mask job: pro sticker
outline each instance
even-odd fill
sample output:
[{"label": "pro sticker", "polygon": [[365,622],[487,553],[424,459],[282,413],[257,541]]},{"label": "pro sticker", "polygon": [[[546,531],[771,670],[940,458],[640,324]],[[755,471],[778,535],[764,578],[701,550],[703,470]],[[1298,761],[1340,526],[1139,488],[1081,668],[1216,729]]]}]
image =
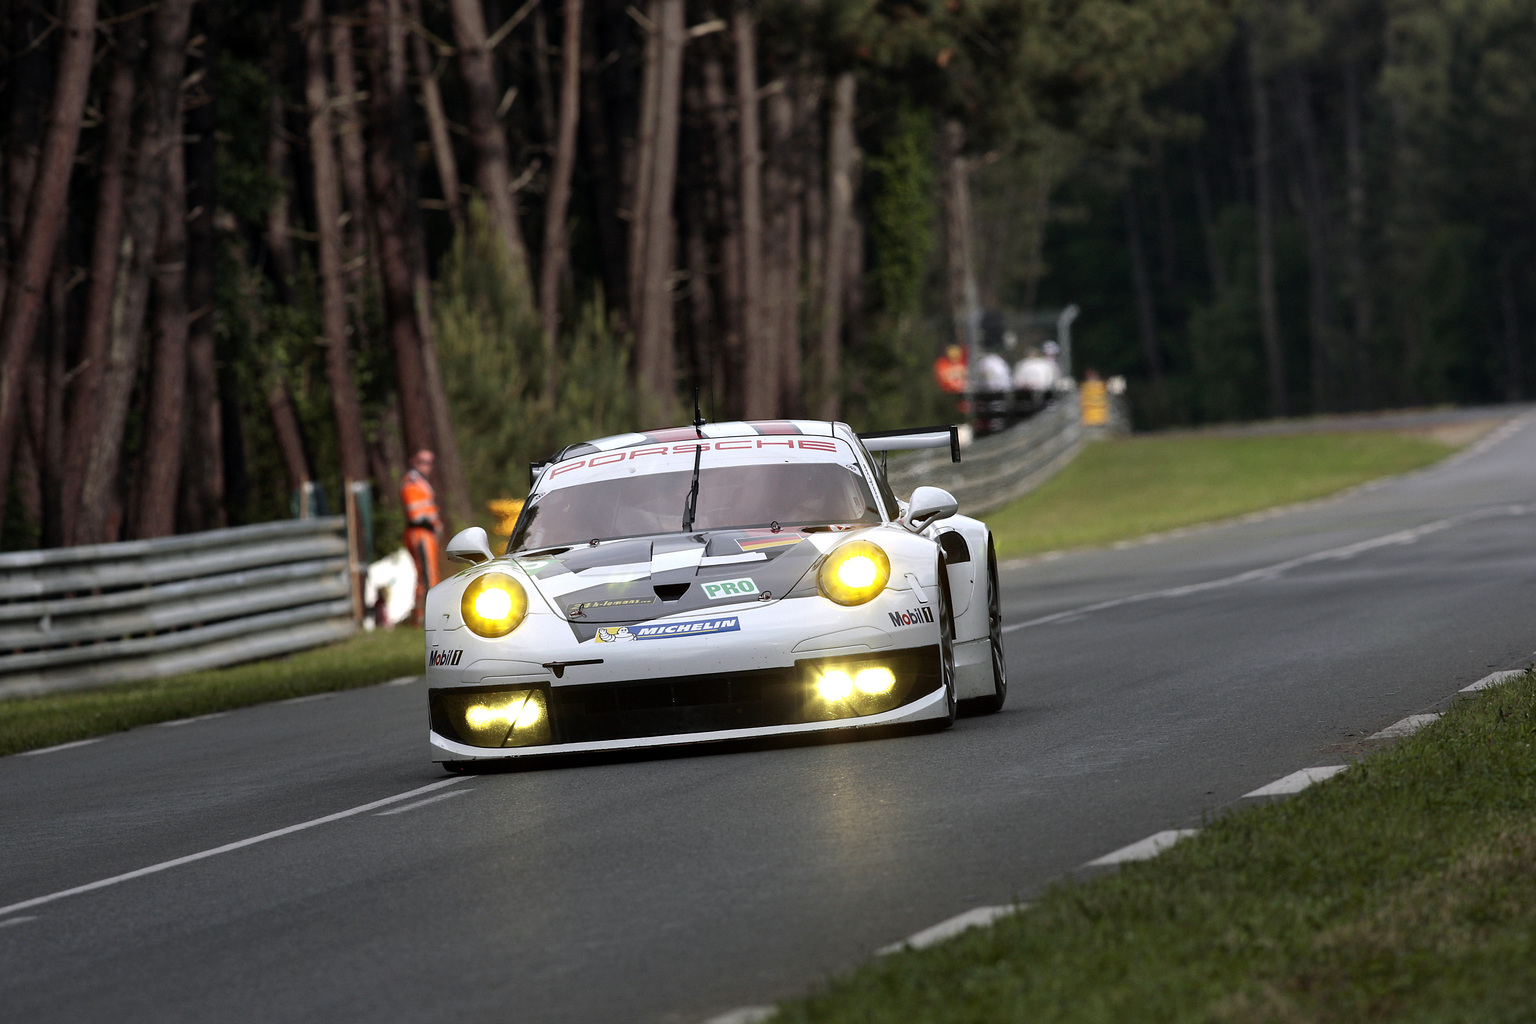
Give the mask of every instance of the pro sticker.
[{"label": "pro sticker", "polygon": [[756,596],[759,592],[753,580],[749,578],[710,582],[703,585],[704,594],[708,599],[715,600],[735,597]]}]

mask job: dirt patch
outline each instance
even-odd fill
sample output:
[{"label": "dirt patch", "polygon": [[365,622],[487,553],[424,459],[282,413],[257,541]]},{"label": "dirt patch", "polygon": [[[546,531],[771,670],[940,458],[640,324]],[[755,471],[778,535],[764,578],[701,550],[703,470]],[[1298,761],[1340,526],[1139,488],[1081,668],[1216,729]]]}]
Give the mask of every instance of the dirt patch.
[{"label": "dirt patch", "polygon": [[1427,424],[1398,429],[1393,432],[1402,436],[1438,442],[1453,447],[1464,447],[1476,442],[1506,421],[1507,417],[1491,417],[1476,420]]}]

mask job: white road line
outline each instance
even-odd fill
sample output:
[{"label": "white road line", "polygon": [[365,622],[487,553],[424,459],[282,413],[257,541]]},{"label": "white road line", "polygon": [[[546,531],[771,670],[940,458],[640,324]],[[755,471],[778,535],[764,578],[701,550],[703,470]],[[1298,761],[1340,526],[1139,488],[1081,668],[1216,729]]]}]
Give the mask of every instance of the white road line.
[{"label": "white road line", "polygon": [[405,676],[385,682],[380,685],[387,686],[401,686],[410,684],[418,681],[423,677],[417,676]]},{"label": "white road line", "polygon": [[226,716],[229,712],[216,712],[197,716],[158,723],[161,727],[175,727],[222,717]]},{"label": "white road line", "polygon": [[1411,735],[1427,725],[1441,718],[1440,712],[1411,715],[1387,727],[1368,737],[1369,740],[1381,740],[1405,737]]},{"label": "white road line", "polygon": [[34,914],[33,916],[21,916],[7,919],[0,922],[0,928],[4,928],[36,920],[38,919]]},{"label": "white road line", "polygon": [[1244,798],[1288,795],[1300,792],[1313,784],[1330,778],[1346,770],[1347,764],[1307,768],[1290,774],[1251,792],[1244,794]]},{"label": "white road line", "polygon": [[748,1006],[729,1011],[706,1020],[701,1024],[759,1024],[770,1019],[776,1012],[773,1007],[763,1006]]},{"label": "white road line", "polygon": [[1411,544],[1423,537],[1465,523],[1501,515],[1522,516],[1532,511],[1533,505],[1501,505],[1438,520],[1415,527],[1299,557],[1214,580],[1125,596],[1067,610],[1003,627],[1003,633],[1054,623],[1089,613],[1156,599],[1176,598],[1251,582],[1270,581],[1293,569],[1320,562],[1344,560],[1381,547]]},{"label": "white road line", "polygon": [[1181,840],[1197,833],[1199,829],[1177,829],[1161,831],[1139,841],[1088,862],[1088,867],[1114,865],[1129,862],[1151,859]]},{"label": "white road line", "polygon": [[283,700],[276,703],[287,705],[304,703],[321,700],[334,696],[334,693],[326,692],[297,697]]},{"label": "white road line", "polygon": [[1492,673],[1463,688],[1458,692],[1474,692],[1489,688],[1520,677],[1526,674],[1526,670],[1507,670]]},{"label": "white road line", "polygon": [[93,891],[237,850],[390,805],[461,782],[462,778],[451,778],[338,812],[196,853],[166,861],[61,891],[0,907],[0,917],[71,896]]},{"label": "white road line", "polygon": [[375,816],[384,816],[402,813],[424,806],[472,792],[472,789],[462,789],[439,794],[383,811],[377,812]]},{"label": "white road line", "polygon": [[23,752],[19,756],[32,756],[56,752],[86,746],[100,741],[101,737],[96,737]]},{"label": "white road line", "polygon": [[974,927],[988,926],[1001,918],[1025,909],[1025,905],[1007,905],[977,907],[913,934],[905,939],[878,949],[875,955],[884,956],[906,949],[921,949],[952,937]]}]

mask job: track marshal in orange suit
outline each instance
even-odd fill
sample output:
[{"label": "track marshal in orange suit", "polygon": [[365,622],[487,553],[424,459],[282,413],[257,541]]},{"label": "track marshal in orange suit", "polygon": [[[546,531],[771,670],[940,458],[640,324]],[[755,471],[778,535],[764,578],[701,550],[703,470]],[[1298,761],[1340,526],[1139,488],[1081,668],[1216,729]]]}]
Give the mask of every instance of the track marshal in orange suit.
[{"label": "track marshal in orange suit", "polygon": [[417,572],[417,582],[414,621],[419,626],[423,623],[426,592],[439,582],[439,543],[443,525],[430,477],[435,461],[434,452],[422,448],[410,458],[410,467],[401,480],[400,495],[405,514],[405,546],[412,556]]}]

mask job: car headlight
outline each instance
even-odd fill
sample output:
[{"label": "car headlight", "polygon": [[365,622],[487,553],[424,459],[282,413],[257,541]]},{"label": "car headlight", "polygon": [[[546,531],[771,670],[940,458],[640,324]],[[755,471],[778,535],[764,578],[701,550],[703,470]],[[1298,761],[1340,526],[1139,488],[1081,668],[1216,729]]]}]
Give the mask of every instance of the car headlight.
[{"label": "car headlight", "polygon": [[526,591],[515,579],[503,573],[487,573],[476,578],[465,590],[461,600],[461,612],[466,625],[479,636],[490,638],[505,636],[516,629],[526,616],[528,604]]},{"label": "car headlight", "polygon": [[889,580],[891,571],[889,558],[881,548],[872,542],[860,540],[842,545],[829,554],[823,562],[818,574],[818,589],[823,596],[838,604],[848,606],[866,603],[882,592]]}]

